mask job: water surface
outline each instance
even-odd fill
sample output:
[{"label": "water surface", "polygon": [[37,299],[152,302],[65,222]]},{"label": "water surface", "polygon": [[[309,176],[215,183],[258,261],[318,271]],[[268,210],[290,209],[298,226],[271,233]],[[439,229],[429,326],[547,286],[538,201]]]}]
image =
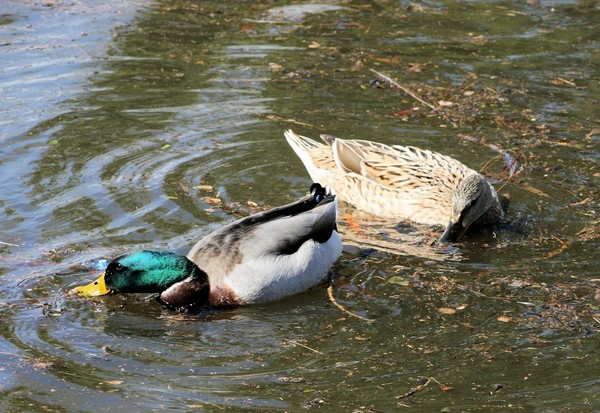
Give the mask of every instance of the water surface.
[{"label": "water surface", "polygon": [[[594,2],[320,2],[192,2],[175,0],[151,2],[7,2],[0,18],[0,109],[0,313],[0,405],[2,411],[306,411],[395,411],[407,407],[420,411],[600,411],[598,203],[599,186],[598,123],[600,11]],[[501,194],[511,194],[511,225],[471,237],[452,247],[437,247],[432,229],[377,220],[343,205],[340,226],[346,246],[332,276],[333,294],[339,305],[373,322],[350,316],[332,304],[324,287],[269,305],[184,315],[161,308],[151,297],[131,295],[88,300],[64,296],[71,287],[98,276],[89,263],[139,249],[166,249],[185,253],[196,240],[219,226],[258,209],[290,202],[307,193],[309,176],[282,136],[286,128],[315,138],[321,133],[424,147],[448,154],[495,179]],[[440,108],[434,112],[405,93],[382,84],[370,69],[386,74]],[[518,160],[517,174],[507,181],[503,152]]]}]

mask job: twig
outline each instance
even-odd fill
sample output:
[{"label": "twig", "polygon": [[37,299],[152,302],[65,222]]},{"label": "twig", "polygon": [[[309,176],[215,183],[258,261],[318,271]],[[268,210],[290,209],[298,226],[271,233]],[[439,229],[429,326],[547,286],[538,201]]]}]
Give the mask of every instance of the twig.
[{"label": "twig", "polygon": [[556,79],[561,83],[563,83],[573,87],[576,87],[576,84],[573,82],[561,77],[557,77]]},{"label": "twig", "polygon": [[476,81],[472,81],[461,89],[457,95],[454,96],[457,96],[464,93],[466,90],[470,88],[476,84]]},{"label": "twig", "polygon": [[562,182],[559,183],[551,182],[552,185],[568,193],[579,202],[581,199],[574,191],[570,190],[562,185],[561,186]]},{"label": "twig", "polygon": [[592,128],[589,133],[588,132],[585,136],[585,139],[591,139],[592,136],[596,134],[600,133],[600,128]]},{"label": "twig", "polygon": [[20,245],[4,242],[0,241],[0,244],[10,246],[17,247]]},{"label": "twig", "polygon": [[563,245],[561,246],[568,247],[568,244],[559,238],[553,235],[552,234],[552,238],[556,239],[558,241]]},{"label": "twig", "polygon": [[407,392],[401,395],[395,397],[396,400],[400,400],[413,395],[424,388],[432,381],[436,383],[440,389],[440,390],[445,391],[453,390],[453,387],[444,385],[437,380],[433,377],[427,377],[425,382],[413,388]]},{"label": "twig", "polygon": [[430,383],[432,379],[431,378],[427,378],[426,382],[413,388],[407,392],[401,395],[394,397],[398,400],[404,399],[405,398],[411,396],[424,388]]},{"label": "twig", "polygon": [[318,354],[324,355],[323,354],[323,353],[317,350],[305,345],[293,340],[287,339],[283,339],[289,343],[303,347]]},{"label": "twig", "polygon": [[476,81],[473,81],[468,84],[460,89],[460,91],[453,95],[449,98],[447,100],[451,102],[454,101],[468,89],[472,87],[472,86],[476,84]]},{"label": "twig", "polygon": [[482,173],[487,170],[487,168],[491,166],[499,157],[500,156],[495,156],[490,159],[480,168],[479,172]]},{"label": "twig", "polygon": [[[520,170],[515,172],[514,169],[517,164],[517,160],[522,156],[525,156],[524,152],[522,149],[513,159],[512,157],[511,163],[506,165],[506,168],[503,170],[508,170],[509,175],[503,183],[498,189],[497,192],[500,192],[512,179],[514,177],[520,174],[523,170],[524,169],[520,169]],[[527,161],[527,159],[525,159],[525,164]]]},{"label": "twig", "polygon": [[453,387],[449,386],[447,386],[441,383],[436,379],[433,377],[428,378],[438,384],[439,388],[443,391],[453,390]]},{"label": "twig", "polygon": [[413,92],[409,89],[401,85],[389,77],[373,69],[368,69],[372,72],[382,80],[399,89],[406,93],[412,97],[416,100],[432,109],[437,112],[438,108],[418,96]]},{"label": "twig", "polygon": [[501,192],[502,189],[512,180],[513,176],[516,176],[516,174],[510,174],[509,176],[502,184],[497,190],[497,192]]},{"label": "twig", "polygon": [[331,302],[342,311],[346,313],[351,316],[355,317],[368,322],[373,322],[376,320],[369,319],[360,315],[353,313],[346,309],[336,301],[333,295],[333,292],[331,284],[327,289],[328,295]]},{"label": "twig", "polygon": [[558,248],[554,250],[549,252],[544,258],[549,259],[561,254],[561,253],[569,247],[568,243],[553,235],[551,236],[561,244]]},{"label": "twig", "polygon": [[290,123],[302,126],[310,127],[314,127],[314,125],[296,120],[291,118],[286,118],[275,114],[267,113],[255,113],[255,116],[265,118],[274,121],[289,123]]}]

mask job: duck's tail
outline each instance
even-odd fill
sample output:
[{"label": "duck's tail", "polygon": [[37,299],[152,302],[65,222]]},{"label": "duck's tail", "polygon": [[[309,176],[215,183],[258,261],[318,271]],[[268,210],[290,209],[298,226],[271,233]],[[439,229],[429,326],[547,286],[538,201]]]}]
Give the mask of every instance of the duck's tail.
[{"label": "duck's tail", "polygon": [[325,145],[303,136],[296,134],[291,129],[284,132],[285,137],[289,144],[296,154],[301,160],[308,172],[313,182],[320,182],[323,172],[315,164],[310,153],[312,149],[321,149],[325,147]]}]

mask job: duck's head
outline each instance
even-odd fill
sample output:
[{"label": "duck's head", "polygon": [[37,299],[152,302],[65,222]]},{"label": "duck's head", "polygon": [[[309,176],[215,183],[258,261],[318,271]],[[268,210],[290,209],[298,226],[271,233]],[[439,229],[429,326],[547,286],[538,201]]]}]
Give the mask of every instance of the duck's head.
[{"label": "duck's head", "polygon": [[72,292],[90,297],[114,293],[160,293],[160,301],[170,306],[177,308],[206,303],[210,289],[207,275],[191,261],[185,257],[171,252],[155,251],[141,251],[130,254],[119,256],[109,263],[104,273],[96,280],[88,285],[76,287]]},{"label": "duck's head", "polygon": [[460,240],[470,226],[480,218],[490,207],[494,202],[495,195],[492,190],[488,182],[480,174],[474,173],[463,179],[459,184],[452,197],[452,208],[450,220],[447,227],[440,239],[441,242],[452,242]]}]

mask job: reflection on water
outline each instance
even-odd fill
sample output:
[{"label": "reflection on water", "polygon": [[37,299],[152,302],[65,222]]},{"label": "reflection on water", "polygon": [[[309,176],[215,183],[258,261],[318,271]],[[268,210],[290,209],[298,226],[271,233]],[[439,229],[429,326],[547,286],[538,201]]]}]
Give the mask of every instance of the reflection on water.
[{"label": "reflection on water", "polygon": [[[596,410],[600,404],[596,337],[598,333],[597,254],[598,137],[596,113],[599,8],[587,2],[369,4],[234,3],[171,1],[145,3],[9,3],[0,22],[7,31],[0,46],[8,63],[0,71],[1,107],[6,116],[0,121],[0,314],[0,410],[9,411],[207,410],[297,411],[322,407],[330,411],[393,411],[405,405],[423,410]],[[525,171],[502,189],[512,195],[511,225],[474,236],[455,246],[436,245],[438,232],[405,222],[386,222],[343,206],[339,225],[346,248],[332,275],[333,297],[347,310],[376,321],[371,324],[349,316],[331,303],[324,286],[271,305],[181,315],[165,310],[150,295],[109,296],[91,300],[66,296],[64,292],[99,273],[81,263],[144,248],[186,251],[197,239],[221,225],[258,208],[285,204],[303,195],[310,180],[282,136],[289,126],[307,135],[321,133],[425,147],[451,155],[478,170],[497,154],[492,145],[519,155]],[[408,95],[372,83],[371,67],[455,106],[454,115],[468,111],[456,93],[480,98],[466,122],[452,122],[422,108]]]}]

